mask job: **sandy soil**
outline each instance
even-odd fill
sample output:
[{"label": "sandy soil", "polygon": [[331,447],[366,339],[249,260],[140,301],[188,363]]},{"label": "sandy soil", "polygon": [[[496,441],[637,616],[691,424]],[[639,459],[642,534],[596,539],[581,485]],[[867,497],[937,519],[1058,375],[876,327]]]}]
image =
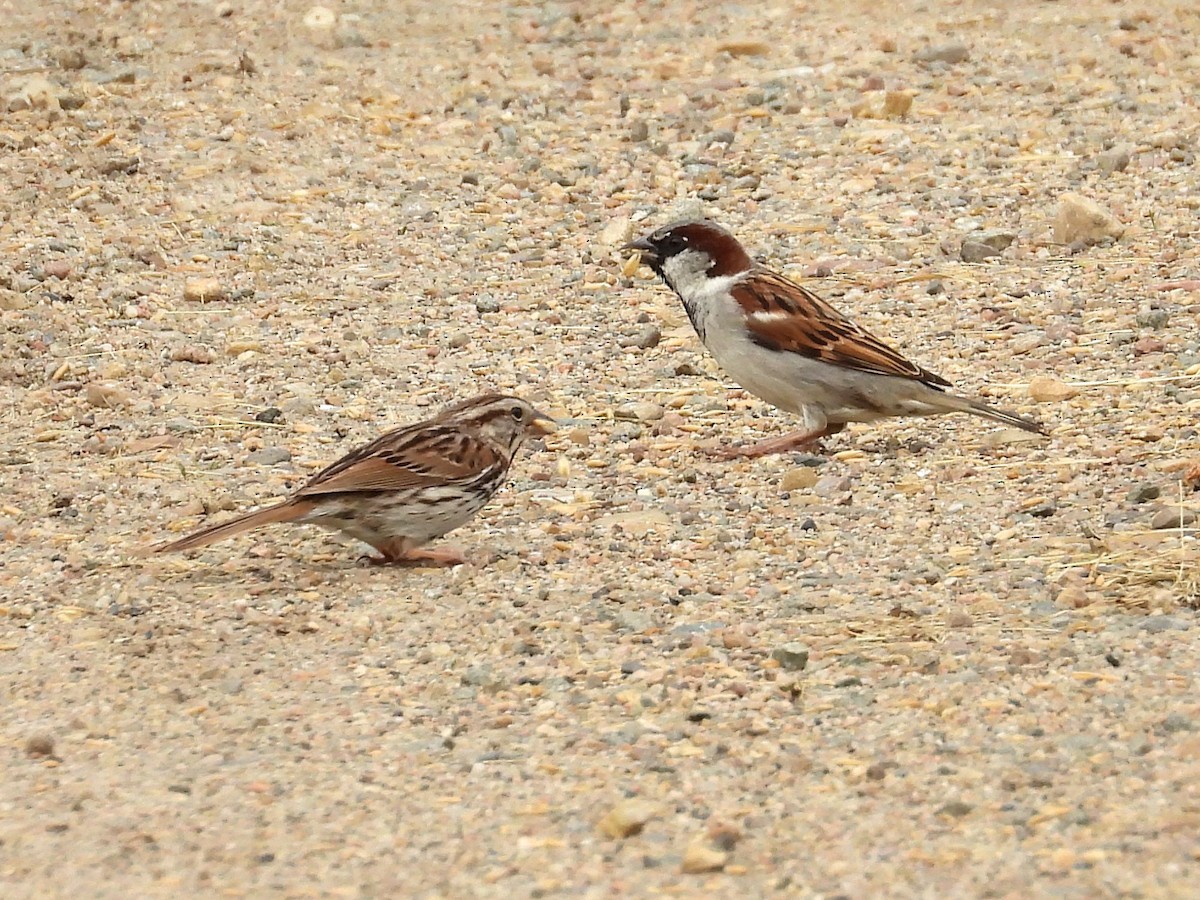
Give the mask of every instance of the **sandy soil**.
[{"label": "sandy soil", "polygon": [[[328,15],[297,2],[9,2],[0,39],[0,690],[0,888],[6,897],[1052,896],[1073,898],[1190,896],[1200,875],[1200,745],[1195,498],[1181,476],[1200,454],[1196,148],[1200,17],[1193,2],[832,3],[333,3]],[[733,228],[749,246],[966,391],[1050,422],[1053,436],[1032,439],[965,416],[851,428],[815,455],[724,464],[697,447],[780,434],[793,423],[724,380],[698,344],[674,298],[645,272],[625,273],[615,247],[633,234],[701,210]],[[146,544],[281,494],[358,442],[484,387],[516,391],[572,421],[519,459],[511,486],[454,539],[479,561],[450,571],[361,569],[351,543],[307,528],[269,530],[185,557],[138,557]]]}]

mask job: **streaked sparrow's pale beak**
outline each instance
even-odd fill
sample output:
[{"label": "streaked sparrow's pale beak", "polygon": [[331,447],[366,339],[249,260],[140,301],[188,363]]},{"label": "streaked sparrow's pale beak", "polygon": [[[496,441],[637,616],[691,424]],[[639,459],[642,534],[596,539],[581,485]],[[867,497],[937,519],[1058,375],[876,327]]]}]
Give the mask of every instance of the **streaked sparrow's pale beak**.
[{"label": "streaked sparrow's pale beak", "polygon": [[552,433],[558,428],[558,422],[548,415],[536,410],[530,424],[533,430],[544,435]]}]

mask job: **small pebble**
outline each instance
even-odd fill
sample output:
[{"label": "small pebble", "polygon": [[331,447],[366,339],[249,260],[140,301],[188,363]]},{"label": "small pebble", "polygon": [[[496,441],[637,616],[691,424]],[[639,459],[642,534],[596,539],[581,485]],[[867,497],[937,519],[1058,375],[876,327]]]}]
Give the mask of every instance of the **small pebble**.
[{"label": "small pebble", "polygon": [[200,364],[208,364],[212,362],[214,357],[212,351],[201,345],[191,344],[176,348],[170,354],[170,360]]},{"label": "small pebble", "polygon": [[788,491],[808,489],[817,484],[819,476],[813,468],[806,466],[789,469],[781,478],[780,485],[783,490]]},{"label": "small pebble", "polygon": [[661,339],[661,330],[656,326],[650,325],[645,327],[636,334],[622,338],[618,342],[619,346],[643,349],[650,349],[656,347]]},{"label": "small pebble", "polygon": [[87,60],[86,56],[82,50],[75,47],[61,49],[56,55],[56,62],[63,70],[79,70],[84,68],[87,64]]},{"label": "small pebble", "polygon": [[908,115],[913,103],[913,94],[908,91],[889,91],[885,93],[881,112],[881,116],[886,119],[901,119]]},{"label": "small pebble", "polygon": [[1147,308],[1139,311],[1135,318],[1136,324],[1140,327],[1158,330],[1166,327],[1170,320],[1170,314],[1168,310],[1155,308]]},{"label": "small pebble", "polygon": [[26,755],[32,758],[38,758],[53,757],[55,748],[55,740],[51,735],[43,733],[32,735],[26,740],[25,747],[25,751]]},{"label": "small pebble", "polygon": [[1104,174],[1111,174],[1115,172],[1124,172],[1131,160],[1131,155],[1128,149],[1122,148],[1114,148],[1098,154],[1095,158],[1097,168]]},{"label": "small pebble", "polygon": [[686,848],[681,864],[681,872],[688,874],[699,874],[723,870],[729,859],[729,853],[711,846],[707,841],[694,841]]},{"label": "small pebble", "polygon": [[975,240],[965,240],[962,245],[960,251],[960,258],[963,262],[972,263],[982,262],[987,259],[1000,256],[1002,252],[993,247]]},{"label": "small pebble", "polygon": [[648,401],[636,401],[621,405],[614,410],[614,416],[618,419],[629,419],[641,421],[656,421],[663,418],[665,411],[664,406]]},{"label": "small pebble", "polygon": [[247,454],[246,462],[251,464],[267,466],[280,464],[292,460],[292,453],[284,447],[266,447]]},{"label": "small pebble", "polygon": [[1132,487],[1128,492],[1126,498],[1129,503],[1140,504],[1158,498],[1161,493],[1161,488],[1156,484],[1152,482],[1142,482]]},{"label": "small pebble", "polygon": [[254,420],[265,423],[276,423],[283,419],[284,415],[281,409],[274,407],[270,407],[255,414]]},{"label": "small pebble", "polygon": [[1110,212],[1091,199],[1074,193],[1064,193],[1059,199],[1052,226],[1053,238],[1056,243],[1068,245],[1078,242],[1085,246],[1098,243],[1106,239],[1118,239],[1124,234],[1125,228]]},{"label": "small pebble", "polygon": [[972,805],[962,801],[951,801],[941,806],[937,811],[939,815],[943,815],[955,818],[961,818],[969,814],[974,808]]},{"label": "small pebble", "polygon": [[658,807],[649,801],[639,797],[633,797],[622,801],[615,806],[599,821],[597,828],[602,834],[613,839],[622,839],[637,835],[642,832],[646,824],[658,814]]},{"label": "small pebble", "polygon": [[806,645],[798,642],[789,642],[774,649],[771,654],[771,658],[777,661],[783,669],[790,671],[801,671],[806,668],[809,660],[810,650]]},{"label": "small pebble", "polygon": [[1038,504],[1028,510],[1029,515],[1038,518],[1048,518],[1055,514],[1057,507],[1054,501],[1050,500]]},{"label": "small pebble", "polygon": [[46,262],[43,266],[43,270],[47,276],[54,277],[61,280],[67,279],[71,273],[72,269],[70,263],[65,260],[58,259]]},{"label": "small pebble", "polygon": [[967,61],[970,57],[970,51],[966,44],[959,42],[950,42],[924,48],[916,53],[914,58],[920,62],[940,62],[955,64]]},{"label": "small pebble", "polygon": [[875,762],[868,767],[865,774],[868,779],[874,781],[880,781],[885,779],[889,770],[894,765],[886,762]]},{"label": "small pebble", "polygon": [[849,476],[827,475],[818,479],[813,487],[813,491],[817,496],[826,498],[849,492],[853,483]]},{"label": "small pebble", "polygon": [[1179,507],[1168,507],[1158,510],[1152,517],[1150,525],[1152,530],[1176,529],[1188,526],[1195,522],[1198,514],[1187,509]]},{"label": "small pebble", "polygon": [[1029,396],[1034,402],[1042,403],[1051,402],[1059,402],[1075,397],[1079,390],[1073,386],[1053,378],[1045,377],[1041,377],[1031,380],[1028,390]]},{"label": "small pebble", "polygon": [[129,395],[119,386],[110,382],[90,382],[85,389],[85,398],[91,406],[104,409],[113,409],[128,405],[130,401]]},{"label": "small pebble", "polygon": [[132,175],[139,171],[141,160],[137,157],[113,157],[98,164],[97,169],[98,173],[104,175],[123,174]]},{"label": "small pebble", "polygon": [[1011,231],[994,230],[972,234],[971,239],[999,252],[1004,251],[1016,241],[1017,235]]},{"label": "small pebble", "polygon": [[227,299],[227,293],[219,280],[212,277],[203,277],[188,280],[185,284],[183,291],[183,296],[185,300],[197,302],[220,301]]}]

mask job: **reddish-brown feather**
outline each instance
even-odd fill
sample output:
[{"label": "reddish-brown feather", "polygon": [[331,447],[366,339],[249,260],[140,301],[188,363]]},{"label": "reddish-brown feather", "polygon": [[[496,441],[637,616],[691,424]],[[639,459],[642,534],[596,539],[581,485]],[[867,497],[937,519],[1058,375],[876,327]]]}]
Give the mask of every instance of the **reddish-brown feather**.
[{"label": "reddish-brown feather", "polygon": [[752,259],[732,234],[714,223],[704,220],[680,225],[669,226],[658,233],[671,230],[690,245],[707,253],[712,260],[712,264],[708,271],[709,277],[721,277],[735,274],[748,270],[753,264]]},{"label": "reddish-brown feather", "polygon": [[746,325],[756,343],[773,350],[793,352],[839,366],[877,374],[913,379],[938,388],[948,387],[950,382],[917,365],[849,319],[817,295],[781,275],[759,266],[752,266],[746,278],[731,288],[731,293],[747,314]]}]

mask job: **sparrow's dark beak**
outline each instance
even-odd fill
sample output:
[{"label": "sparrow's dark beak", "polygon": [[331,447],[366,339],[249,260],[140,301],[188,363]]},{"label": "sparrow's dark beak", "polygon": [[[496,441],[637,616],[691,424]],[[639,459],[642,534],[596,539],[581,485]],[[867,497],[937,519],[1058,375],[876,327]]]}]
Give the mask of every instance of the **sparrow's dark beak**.
[{"label": "sparrow's dark beak", "polygon": [[534,409],[534,414],[530,424],[533,429],[543,435],[553,433],[556,429],[558,423],[551,416]]},{"label": "sparrow's dark beak", "polygon": [[621,248],[622,251],[638,251],[642,262],[649,264],[657,261],[658,257],[654,245],[646,238],[640,238],[624,244]]}]

